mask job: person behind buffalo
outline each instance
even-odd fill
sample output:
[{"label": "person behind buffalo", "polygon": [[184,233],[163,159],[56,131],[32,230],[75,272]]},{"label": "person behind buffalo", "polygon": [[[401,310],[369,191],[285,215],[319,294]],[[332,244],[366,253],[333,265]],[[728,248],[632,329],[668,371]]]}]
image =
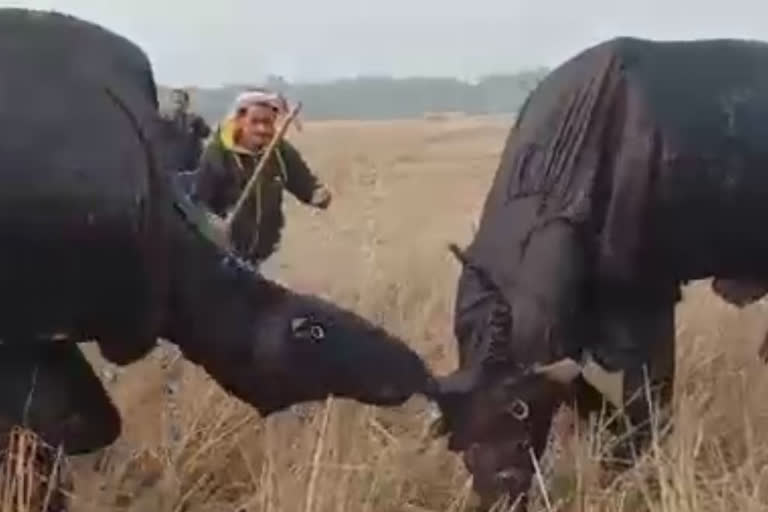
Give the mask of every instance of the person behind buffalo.
[{"label": "person behind buffalo", "polygon": [[165,137],[168,147],[166,166],[178,172],[185,172],[197,169],[203,148],[203,142],[211,133],[211,129],[204,119],[190,110],[190,100],[189,93],[184,89],[174,89],[171,93],[172,111],[163,116]]},{"label": "person behind buffalo", "polygon": [[[222,121],[203,152],[193,198],[223,219],[236,202],[275,133],[275,124],[279,115],[285,113],[286,103],[280,95],[263,90],[255,90],[239,95],[230,115]],[[282,196],[284,188],[290,192],[302,203],[321,209],[327,208],[331,201],[331,193],[312,172],[296,148],[286,140],[281,140],[257,178],[256,185],[244,206],[245,210],[232,228],[232,242],[235,249],[254,264],[264,261],[277,249],[284,221],[282,210]]]}]

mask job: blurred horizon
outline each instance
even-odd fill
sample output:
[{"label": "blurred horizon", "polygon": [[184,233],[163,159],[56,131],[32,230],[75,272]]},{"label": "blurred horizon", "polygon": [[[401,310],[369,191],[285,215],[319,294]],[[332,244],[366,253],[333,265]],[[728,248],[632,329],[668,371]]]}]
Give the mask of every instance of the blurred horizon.
[{"label": "blurred horizon", "polygon": [[102,25],[138,43],[150,57],[159,83],[166,85],[210,88],[260,82],[274,74],[294,83],[322,83],[359,77],[446,77],[471,83],[486,75],[516,73],[537,68],[551,68],[589,46],[619,35],[664,39],[686,39],[731,37],[759,39],[768,33],[768,5],[756,0],[733,0],[729,2],[682,0],[647,0],[641,3],[616,0],[583,0],[575,4],[554,0],[476,0],[470,3],[435,0],[373,2],[362,0],[285,0],[277,4],[259,0],[221,0],[217,3],[192,3],[179,0],[114,2],[99,0],[3,0],[0,6],[58,10]]}]

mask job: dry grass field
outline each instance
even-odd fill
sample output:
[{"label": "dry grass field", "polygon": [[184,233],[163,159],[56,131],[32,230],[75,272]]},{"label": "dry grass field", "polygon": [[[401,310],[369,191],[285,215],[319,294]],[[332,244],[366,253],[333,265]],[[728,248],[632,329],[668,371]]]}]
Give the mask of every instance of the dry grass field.
[{"label": "dry grass field", "polygon": [[[457,512],[468,509],[470,481],[458,457],[447,452],[443,442],[426,438],[429,416],[423,400],[415,398],[401,408],[378,409],[340,400],[304,405],[263,420],[242,403],[228,397],[197,368],[182,362],[176,369],[175,399],[169,400],[166,386],[172,369],[164,368],[160,357],[152,357],[124,369],[107,386],[124,416],[124,433],[117,445],[103,453],[72,460],[78,489],[74,501],[76,511],[177,512]],[[446,249],[447,242],[467,242],[495,168],[511,120],[451,117],[397,122],[345,122],[307,123],[303,132],[291,135],[310,163],[336,193],[331,210],[318,214],[289,198],[283,246],[268,265],[269,273],[297,288],[326,295],[369,316],[408,339],[438,373],[445,373],[456,364],[450,325],[457,266]],[[768,322],[764,304],[738,311],[715,298],[703,282],[685,289],[685,301],[678,307],[679,369],[675,406],[677,429],[652,449],[636,469],[610,481],[598,469],[602,437],[598,428],[571,430],[563,414],[556,441],[542,468],[547,492],[537,494],[534,510],[582,511],[743,512],[768,510],[768,398],[768,371],[757,359],[757,348]],[[95,365],[102,364],[88,347]]]}]

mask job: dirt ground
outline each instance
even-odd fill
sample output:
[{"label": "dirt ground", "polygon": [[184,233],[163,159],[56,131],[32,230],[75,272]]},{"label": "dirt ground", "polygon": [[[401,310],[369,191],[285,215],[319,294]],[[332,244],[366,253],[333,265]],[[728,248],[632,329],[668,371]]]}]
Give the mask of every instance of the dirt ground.
[{"label": "dirt ground", "polygon": [[[469,479],[458,458],[446,452],[443,442],[425,439],[429,412],[418,398],[396,409],[376,409],[342,401],[305,405],[264,420],[224,393],[198,369],[182,362],[175,378],[154,355],[104,378],[124,418],[124,435],[112,450],[74,460],[78,484],[76,510],[329,512],[464,511],[469,495]],[[438,373],[448,372],[456,362],[450,322],[458,267],[446,249],[448,242],[467,243],[495,169],[512,119],[455,117],[393,122],[306,122],[303,132],[290,134],[312,167],[333,190],[335,199],[328,212],[316,212],[288,198],[283,245],[267,266],[267,273],[297,288],[326,295],[373,318],[408,339]],[[763,303],[739,311],[714,298],[704,283],[686,289],[686,301],[678,308],[679,360],[676,407],[677,429],[634,470],[606,485],[595,464],[600,454],[600,434],[586,428],[556,444],[544,469],[547,491],[538,501],[541,510],[672,511],[768,510],[768,475],[761,464],[768,459],[768,403],[760,399],[768,389],[768,376],[755,356],[768,319]],[[96,367],[104,366],[91,346],[87,350]],[[178,440],[170,436],[170,423],[178,429]],[[175,394],[169,400],[168,379]]]}]

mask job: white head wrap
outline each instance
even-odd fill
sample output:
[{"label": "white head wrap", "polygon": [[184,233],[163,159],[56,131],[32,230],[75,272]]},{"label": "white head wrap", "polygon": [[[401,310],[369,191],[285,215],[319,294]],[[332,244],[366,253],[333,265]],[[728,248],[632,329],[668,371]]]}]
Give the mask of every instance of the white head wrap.
[{"label": "white head wrap", "polygon": [[[251,89],[239,94],[235,99],[229,113],[230,117],[234,117],[239,109],[258,104],[267,105],[273,108],[280,115],[288,114],[289,108],[288,102],[282,94],[264,89]],[[301,125],[296,118],[295,123],[297,128],[301,130]]]}]

